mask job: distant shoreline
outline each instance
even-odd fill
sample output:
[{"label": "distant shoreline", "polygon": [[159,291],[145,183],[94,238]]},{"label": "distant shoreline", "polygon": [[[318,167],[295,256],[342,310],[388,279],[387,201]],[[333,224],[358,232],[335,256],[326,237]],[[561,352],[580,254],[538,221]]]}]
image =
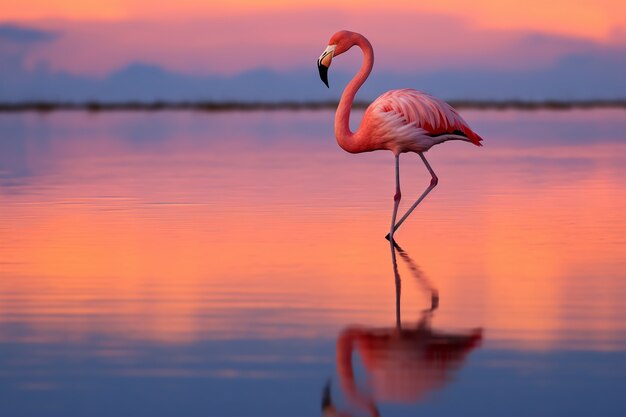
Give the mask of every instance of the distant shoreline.
[{"label": "distant shoreline", "polygon": [[[32,102],[0,103],[0,113],[31,112],[47,112],[68,110],[94,112],[127,111],[153,111],[186,110],[212,112],[245,111],[313,110],[334,109],[338,106],[336,101],[311,102],[234,102],[190,101],[157,101],[149,102],[139,101],[117,102],[62,102],[34,101]],[[559,110],[609,108],[617,108],[626,109],[626,100],[596,100],[562,101],[558,100],[536,101],[511,100],[501,101],[458,100],[447,101],[455,108],[485,110]],[[352,108],[365,109],[369,103],[364,102],[355,102]]]}]

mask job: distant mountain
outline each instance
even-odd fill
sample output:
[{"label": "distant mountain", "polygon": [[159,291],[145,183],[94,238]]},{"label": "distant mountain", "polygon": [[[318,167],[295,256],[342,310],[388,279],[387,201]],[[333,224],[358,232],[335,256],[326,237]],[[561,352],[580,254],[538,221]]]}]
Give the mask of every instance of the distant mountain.
[{"label": "distant mountain", "polygon": [[[176,73],[155,65],[143,63],[134,63],[103,78],[98,78],[51,71],[44,66],[26,71],[19,63],[5,60],[0,67],[0,102],[17,102],[35,100],[72,101],[99,101],[212,100],[263,101],[268,102],[287,101],[336,100],[352,74],[330,71],[331,88],[327,89],[320,81],[315,66],[287,72],[280,72],[268,69],[257,69],[230,76],[207,75],[203,76]],[[566,56],[550,68],[520,71],[459,70],[455,69],[427,73],[407,74],[374,71],[357,98],[369,101],[387,89],[410,87],[429,92],[447,99],[499,100],[512,99],[532,100],[621,99],[626,98],[626,54],[615,57],[587,54]]]},{"label": "distant mountain", "polygon": [[[395,20],[385,20],[378,29],[381,51],[387,51],[356,98],[367,102],[388,89],[410,87],[433,93],[446,99],[485,100],[553,100],[626,99],[626,39],[619,39],[617,31],[611,43],[576,37],[528,31],[478,30],[462,19],[450,22],[450,16],[416,13],[399,16],[392,14],[406,25],[419,20],[422,29],[411,29],[404,35],[413,34],[417,40],[415,48],[427,48],[424,54],[407,51],[393,52],[395,43],[381,35],[382,27]],[[315,57],[318,49],[308,50],[309,36],[292,39],[289,47],[280,45],[281,56],[293,56],[293,65],[307,65],[300,68],[281,71],[276,63],[272,68],[254,68],[234,75],[194,74],[173,71],[164,67],[169,62],[164,58],[157,64],[138,61],[101,76],[86,75],[80,72],[63,72],[55,62],[64,57],[72,57],[73,40],[80,39],[81,26],[68,21],[52,30],[0,22],[0,102],[51,101],[98,101],[107,102],[146,101],[229,101],[258,102],[338,100],[343,88],[351,76],[349,60],[339,62],[330,71],[330,90],[319,81],[314,59],[303,61],[304,55]],[[82,59],[88,60],[108,34],[121,29],[117,23],[94,23],[92,37],[79,47],[83,53]],[[201,50],[210,60],[199,60],[197,68],[220,68],[219,47],[209,44],[189,49],[180,59],[190,59]],[[247,45],[228,44],[225,48],[243,56],[254,55],[263,47],[275,52],[277,44],[275,38]],[[210,21],[195,21],[189,36],[208,36],[215,28],[206,22],[223,23]],[[162,23],[136,22],[145,31],[152,32],[166,28],[189,29],[187,24],[179,26]],[[437,39],[437,50],[428,42],[428,35],[442,27],[454,31],[454,36]],[[54,56],[38,57],[36,51],[57,50]],[[350,59],[356,68],[360,57],[356,52]],[[246,24],[254,25],[256,16],[250,15]],[[489,43],[493,36],[503,37],[501,42]],[[135,27],[135,23],[126,23],[123,27]],[[256,60],[250,62],[272,62]]]}]

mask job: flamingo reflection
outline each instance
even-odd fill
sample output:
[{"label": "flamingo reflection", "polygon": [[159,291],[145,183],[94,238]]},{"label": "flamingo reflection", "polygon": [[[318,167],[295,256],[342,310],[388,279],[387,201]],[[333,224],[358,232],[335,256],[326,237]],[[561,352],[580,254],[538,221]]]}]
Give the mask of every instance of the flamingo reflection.
[{"label": "flamingo reflection", "polygon": [[[478,328],[456,333],[437,331],[432,328],[431,319],[439,304],[439,296],[436,289],[411,258],[396,242],[392,241],[391,246],[393,268],[396,285],[396,326],[389,328],[370,328],[362,326],[349,326],[340,333],[337,340],[336,357],[340,387],[352,406],[373,416],[380,416],[376,402],[407,403],[419,402],[428,394],[443,388],[452,378],[455,372],[462,366],[467,355],[478,346],[482,338],[482,329]],[[404,260],[412,274],[423,288],[430,293],[431,304],[429,308],[423,311],[417,323],[412,326],[402,326],[400,310],[401,282],[396,259],[396,253]],[[325,416],[350,416],[335,407],[332,400],[330,380],[323,389],[322,410]],[[352,360],[353,352],[358,352],[368,377],[368,391],[357,385]]]}]

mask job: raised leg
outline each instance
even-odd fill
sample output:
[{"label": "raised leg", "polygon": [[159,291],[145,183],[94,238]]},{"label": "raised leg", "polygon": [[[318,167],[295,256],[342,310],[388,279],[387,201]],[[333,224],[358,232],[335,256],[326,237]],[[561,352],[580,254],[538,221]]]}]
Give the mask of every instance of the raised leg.
[{"label": "raised leg", "polygon": [[[392,229],[390,233],[386,236],[387,240],[391,238],[393,234],[419,204],[438,183],[438,178],[426,159],[423,153],[418,153],[425,165],[431,175],[431,181],[429,186],[422,194],[417,200],[407,211],[403,217],[399,220],[397,224],[392,225]],[[399,172],[398,164],[396,170],[397,176]],[[396,214],[394,209],[394,221]],[[397,179],[397,183],[399,184],[399,179]],[[395,207],[397,208],[397,204]]]},{"label": "raised leg", "polygon": [[394,197],[394,205],[391,223],[391,229],[388,235],[389,240],[393,243],[393,234],[395,230],[395,225],[397,213],[401,197],[400,183],[399,172],[399,155],[395,155],[395,163],[396,185],[396,191]]}]

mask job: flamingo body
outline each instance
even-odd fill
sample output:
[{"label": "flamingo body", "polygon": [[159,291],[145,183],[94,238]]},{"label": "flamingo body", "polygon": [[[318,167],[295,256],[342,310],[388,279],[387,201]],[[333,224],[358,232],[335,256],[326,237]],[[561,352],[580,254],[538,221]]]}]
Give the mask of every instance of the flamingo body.
[{"label": "flamingo body", "polygon": [[425,152],[434,145],[449,140],[460,140],[469,141],[476,145],[481,146],[482,138],[472,130],[455,109],[445,102],[425,93],[411,89],[401,89],[388,91],[375,100],[367,109],[358,133],[364,150],[388,149],[397,155],[406,152]]}]

